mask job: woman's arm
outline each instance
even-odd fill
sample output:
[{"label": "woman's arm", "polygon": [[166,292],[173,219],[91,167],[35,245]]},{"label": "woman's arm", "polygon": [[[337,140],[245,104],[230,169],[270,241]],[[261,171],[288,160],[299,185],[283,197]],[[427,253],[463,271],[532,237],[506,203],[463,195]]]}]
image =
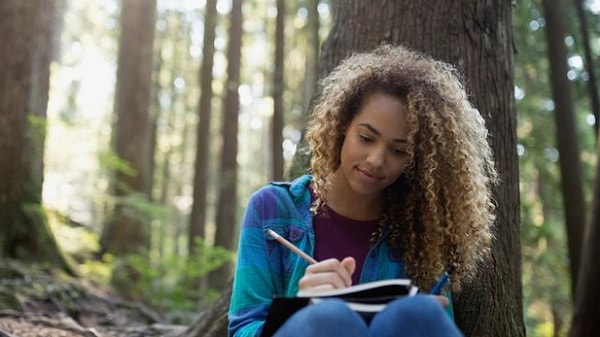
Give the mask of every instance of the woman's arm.
[{"label": "woman's arm", "polygon": [[228,319],[228,334],[233,337],[252,336],[257,336],[262,328],[273,296],[276,292],[271,268],[267,251],[263,229],[263,200],[259,191],[250,198],[242,221],[238,247],[236,267]]}]

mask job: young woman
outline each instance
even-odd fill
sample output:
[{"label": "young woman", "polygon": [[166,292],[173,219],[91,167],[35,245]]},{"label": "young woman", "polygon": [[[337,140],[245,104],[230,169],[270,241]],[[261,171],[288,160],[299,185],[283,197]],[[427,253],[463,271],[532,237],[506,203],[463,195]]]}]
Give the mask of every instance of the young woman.
[{"label": "young woman", "polygon": [[[344,288],[354,284],[390,278],[411,278],[424,294],[428,292],[452,262],[457,265],[445,296],[420,295],[393,301],[368,324],[339,301],[333,300],[307,306],[289,318],[274,336],[423,336],[461,336],[452,319],[451,291],[457,291],[474,276],[478,265],[489,252],[492,238],[491,227],[495,219],[491,191],[496,175],[484,121],[477,110],[472,107],[456,70],[450,65],[403,47],[382,46],[369,53],[357,53],[344,60],[321,84],[322,92],[307,127],[307,137],[312,153],[310,174],[304,175],[291,182],[271,183],[254,193],[248,204],[242,224],[229,318],[229,336],[259,336],[273,295],[293,296],[300,290]],[[275,231],[319,262],[311,265],[269,236],[268,229]]]}]

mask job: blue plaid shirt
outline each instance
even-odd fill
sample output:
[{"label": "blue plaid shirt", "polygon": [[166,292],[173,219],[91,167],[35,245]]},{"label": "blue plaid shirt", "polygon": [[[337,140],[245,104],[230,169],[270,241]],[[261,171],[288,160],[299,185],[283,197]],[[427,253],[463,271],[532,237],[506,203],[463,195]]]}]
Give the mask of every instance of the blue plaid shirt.
[{"label": "blue plaid shirt", "polygon": [[[228,333],[230,337],[259,336],[273,296],[294,296],[298,291],[298,283],[304,273],[308,263],[268,235],[266,231],[270,228],[294,244],[309,255],[313,255],[315,238],[312,223],[312,214],[310,210],[312,204],[311,195],[308,185],[313,177],[304,175],[291,182],[272,183],[261,188],[252,195],[248,203],[242,222],[238,250],[238,257],[228,318]],[[366,258],[360,277],[360,283],[384,279],[406,277],[401,257],[391,253],[385,234],[370,251]]]}]

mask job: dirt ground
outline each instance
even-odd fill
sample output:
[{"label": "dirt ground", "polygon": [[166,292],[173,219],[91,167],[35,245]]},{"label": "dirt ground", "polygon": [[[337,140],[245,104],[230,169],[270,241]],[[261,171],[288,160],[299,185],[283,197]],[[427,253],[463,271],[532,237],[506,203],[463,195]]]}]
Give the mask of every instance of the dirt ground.
[{"label": "dirt ground", "polygon": [[158,315],[142,305],[119,298],[109,291],[77,279],[49,271],[39,270],[26,270],[20,266],[0,260],[0,337],[133,337],[174,336],[185,329],[185,327],[165,324]]}]

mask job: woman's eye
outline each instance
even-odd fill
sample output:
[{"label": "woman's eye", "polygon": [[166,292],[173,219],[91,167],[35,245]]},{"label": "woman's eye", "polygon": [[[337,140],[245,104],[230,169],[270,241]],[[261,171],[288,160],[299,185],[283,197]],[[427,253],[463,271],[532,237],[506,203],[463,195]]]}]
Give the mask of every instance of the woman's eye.
[{"label": "woman's eye", "polygon": [[400,155],[404,155],[408,153],[407,152],[406,149],[402,148],[394,148],[396,147],[392,148],[391,149],[394,154]]},{"label": "woman's eye", "polygon": [[359,135],[359,137],[361,140],[361,141],[370,143],[371,142],[374,140],[370,137],[365,135]]}]

